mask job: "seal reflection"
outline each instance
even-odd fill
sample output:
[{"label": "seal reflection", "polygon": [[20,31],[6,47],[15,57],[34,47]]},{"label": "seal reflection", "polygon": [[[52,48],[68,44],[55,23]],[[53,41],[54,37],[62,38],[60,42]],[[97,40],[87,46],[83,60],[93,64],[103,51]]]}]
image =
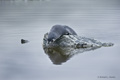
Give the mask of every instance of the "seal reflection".
[{"label": "seal reflection", "polygon": [[63,47],[57,46],[59,47],[55,47],[49,48],[43,47],[44,52],[48,55],[53,64],[58,65],[60,65],[68,60],[75,55],[79,53],[82,53],[88,51],[94,50],[99,48],[101,47],[93,48],[94,47],[88,48],[81,48],[77,49],[68,47]]},{"label": "seal reflection", "polygon": [[66,62],[68,60],[70,60],[68,59],[72,56],[71,55],[67,55],[66,52],[68,51],[61,49],[63,48],[57,47],[55,48],[43,48],[45,52],[49,57],[50,59],[53,63],[53,64],[60,65],[64,62]]}]

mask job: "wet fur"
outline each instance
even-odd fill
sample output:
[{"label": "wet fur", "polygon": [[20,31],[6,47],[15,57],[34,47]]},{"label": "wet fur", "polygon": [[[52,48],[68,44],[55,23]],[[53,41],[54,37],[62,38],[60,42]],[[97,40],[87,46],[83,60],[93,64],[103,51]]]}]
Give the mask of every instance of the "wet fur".
[{"label": "wet fur", "polygon": [[56,25],[52,27],[48,35],[48,42],[53,42],[53,38],[55,40],[59,38],[63,35],[77,35],[75,31],[71,28],[67,26],[57,25]]}]

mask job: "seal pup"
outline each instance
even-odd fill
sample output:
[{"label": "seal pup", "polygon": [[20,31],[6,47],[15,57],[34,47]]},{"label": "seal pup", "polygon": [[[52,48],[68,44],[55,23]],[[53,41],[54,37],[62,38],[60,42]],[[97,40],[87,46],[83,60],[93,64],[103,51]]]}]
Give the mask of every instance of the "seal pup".
[{"label": "seal pup", "polygon": [[52,42],[53,42],[61,37],[61,36],[66,35],[77,35],[77,33],[71,28],[65,25],[54,25],[51,29],[49,33],[48,34],[48,44]]}]

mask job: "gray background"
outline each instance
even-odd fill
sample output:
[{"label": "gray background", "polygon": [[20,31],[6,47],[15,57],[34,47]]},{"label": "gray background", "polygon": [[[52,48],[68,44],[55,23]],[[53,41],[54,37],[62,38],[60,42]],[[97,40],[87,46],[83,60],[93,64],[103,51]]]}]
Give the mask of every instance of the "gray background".
[{"label": "gray background", "polygon": [[[0,80],[100,80],[99,76],[107,77],[109,78],[102,78],[102,80],[120,80],[120,24],[120,0],[33,0],[0,0]],[[92,51],[85,52],[81,54],[78,54],[74,56],[69,60],[61,65],[54,65],[49,58],[44,52],[42,48],[42,41],[43,37],[46,32],[49,32],[50,28],[56,24],[60,24],[67,25],[74,29],[78,34],[78,35],[87,37],[94,38],[102,42],[113,42],[115,45],[112,47],[105,48],[105,47]],[[20,42],[21,38],[29,40],[30,42],[25,44],[21,44]],[[110,78],[108,77],[112,76],[115,78]]]}]

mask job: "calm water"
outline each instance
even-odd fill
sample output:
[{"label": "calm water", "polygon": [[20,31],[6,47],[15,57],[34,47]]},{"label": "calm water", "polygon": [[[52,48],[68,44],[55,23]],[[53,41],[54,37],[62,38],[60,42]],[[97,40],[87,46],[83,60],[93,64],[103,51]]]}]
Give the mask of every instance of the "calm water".
[{"label": "calm water", "polygon": [[[120,24],[120,0],[37,0],[33,1],[27,0],[0,0],[0,80],[98,80],[102,78],[102,80],[120,80]],[[78,35],[87,37],[94,38],[102,42],[113,42],[115,45],[112,47],[105,47],[92,51],[85,52],[81,54],[78,54],[69,59],[69,60],[61,65],[57,65],[53,64],[42,48],[42,40],[45,33],[49,31],[51,27],[56,24],[62,24],[67,25],[73,28],[78,34]],[[24,39],[29,40],[29,43],[23,44],[19,40]]]}]

